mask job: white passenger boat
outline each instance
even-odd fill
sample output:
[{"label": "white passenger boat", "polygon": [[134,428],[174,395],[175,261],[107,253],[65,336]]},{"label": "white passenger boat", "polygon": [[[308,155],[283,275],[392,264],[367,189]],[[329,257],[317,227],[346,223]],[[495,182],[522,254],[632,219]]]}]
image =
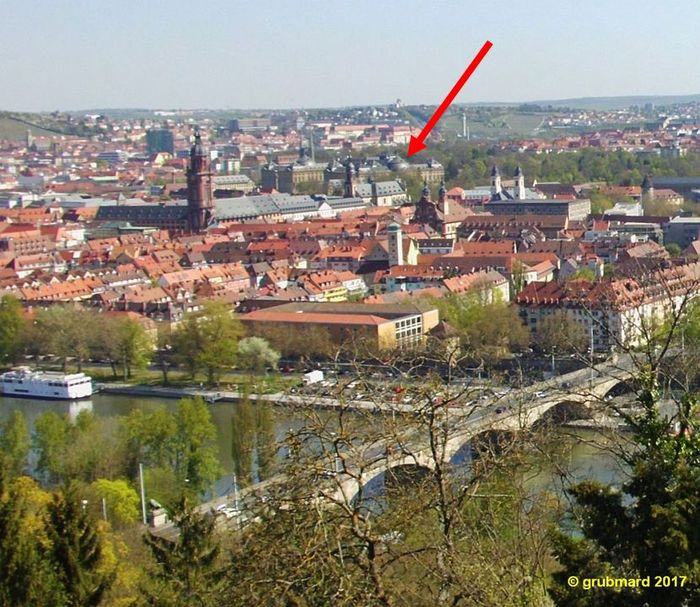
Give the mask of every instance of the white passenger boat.
[{"label": "white passenger boat", "polygon": [[93,393],[93,386],[92,379],[83,373],[67,374],[56,372],[34,371],[27,367],[19,367],[1,375],[2,392],[5,396],[60,400],[77,400],[91,397]]}]

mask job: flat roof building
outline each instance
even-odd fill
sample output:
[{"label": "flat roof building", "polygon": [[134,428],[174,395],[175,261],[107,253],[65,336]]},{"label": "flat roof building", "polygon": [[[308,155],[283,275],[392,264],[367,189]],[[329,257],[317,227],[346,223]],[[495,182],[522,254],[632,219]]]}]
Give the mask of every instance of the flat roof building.
[{"label": "flat roof building", "polygon": [[439,315],[437,308],[421,308],[414,304],[384,305],[378,304],[293,302],[256,310],[243,315],[239,318],[253,334],[269,332],[271,330],[288,330],[296,327],[302,331],[313,327],[325,330],[339,347],[350,341],[363,341],[366,345],[380,349],[390,349],[414,345],[422,342],[429,331],[438,325]]}]

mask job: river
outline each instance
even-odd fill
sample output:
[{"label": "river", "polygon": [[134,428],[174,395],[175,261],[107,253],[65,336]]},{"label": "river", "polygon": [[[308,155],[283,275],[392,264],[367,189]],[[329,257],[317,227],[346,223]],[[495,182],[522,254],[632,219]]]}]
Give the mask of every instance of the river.
[{"label": "river", "polygon": [[[300,413],[284,407],[249,405],[234,403],[218,402],[210,406],[213,422],[216,426],[218,453],[223,473],[212,492],[218,496],[232,493],[234,472],[251,475],[254,480],[259,480],[260,472],[256,464],[255,445],[283,440],[288,430],[303,427],[304,419]],[[97,417],[112,417],[126,415],[135,408],[152,411],[161,406],[173,411],[177,406],[177,399],[136,397],[108,394],[95,394],[91,400],[72,403],[29,399],[19,399],[0,397],[0,422],[4,422],[14,409],[24,411],[31,429],[38,415],[51,410],[74,417],[84,410],[92,411]],[[561,444],[557,464],[571,471],[573,479],[595,478],[603,482],[619,483],[624,474],[611,456],[596,445],[601,442],[598,434],[591,430],[567,430],[556,437]],[[552,484],[552,475],[548,473],[556,470],[556,465],[546,465],[547,470],[537,476],[534,485],[544,488]],[[253,451],[252,464],[241,466],[240,453]],[[319,415],[332,415],[332,413],[323,413]]]}]

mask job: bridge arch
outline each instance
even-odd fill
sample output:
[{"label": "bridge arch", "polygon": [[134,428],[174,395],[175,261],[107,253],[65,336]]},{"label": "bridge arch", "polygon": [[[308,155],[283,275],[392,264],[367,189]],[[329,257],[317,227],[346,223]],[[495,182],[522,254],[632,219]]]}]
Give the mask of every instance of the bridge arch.
[{"label": "bridge arch", "polygon": [[487,454],[492,456],[496,456],[500,455],[514,442],[516,435],[514,431],[502,429],[487,429],[473,435],[454,445],[452,451],[446,454],[449,461],[455,465],[468,465]]},{"label": "bridge arch", "polygon": [[550,407],[543,411],[541,410],[539,416],[532,425],[533,430],[552,425],[559,425],[573,421],[592,418],[592,414],[589,404],[580,400],[564,399],[556,402],[552,402]]},{"label": "bridge arch", "polygon": [[639,383],[633,378],[629,378],[625,379],[617,379],[611,380],[610,384],[604,385],[600,391],[598,391],[598,395],[602,398],[615,397],[635,393],[639,390]]},{"label": "bridge arch", "polygon": [[359,480],[348,476],[346,478],[338,477],[339,485],[335,495],[336,501],[342,502],[355,503],[361,490],[363,499],[370,502],[386,495],[387,484],[397,484],[430,473],[435,467],[433,462],[427,457],[422,455],[414,456],[391,456],[383,465],[379,464],[364,472]]}]

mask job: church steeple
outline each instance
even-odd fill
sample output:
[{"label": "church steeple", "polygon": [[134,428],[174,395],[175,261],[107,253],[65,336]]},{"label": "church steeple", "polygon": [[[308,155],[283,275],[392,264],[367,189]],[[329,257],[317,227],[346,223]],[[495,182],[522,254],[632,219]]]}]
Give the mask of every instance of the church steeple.
[{"label": "church steeple", "polygon": [[187,172],[189,225],[191,231],[196,232],[206,228],[212,216],[213,207],[212,184],[212,174],[210,170],[209,157],[202,143],[200,131],[196,130],[194,138],[194,143],[190,151],[190,160]]},{"label": "church steeple", "polygon": [[449,214],[449,203],[447,197],[447,191],[444,180],[441,182],[438,194],[438,206],[445,216]]},{"label": "church steeple", "polygon": [[492,198],[498,197],[502,192],[501,178],[500,173],[496,165],[493,165],[491,172],[491,192]]},{"label": "church steeple", "polygon": [[345,167],[346,171],[346,176],[344,186],[344,198],[350,198],[354,197],[354,185],[353,181],[354,175],[354,165],[350,156],[349,156],[346,163]]},{"label": "church steeple", "polygon": [[524,200],[526,196],[525,195],[525,186],[524,175],[520,166],[521,165],[517,165],[515,173],[515,181],[513,198],[520,200]]},{"label": "church steeple", "polygon": [[429,186],[428,185],[427,180],[424,180],[424,186],[421,193],[421,200],[429,200],[431,195]]}]

